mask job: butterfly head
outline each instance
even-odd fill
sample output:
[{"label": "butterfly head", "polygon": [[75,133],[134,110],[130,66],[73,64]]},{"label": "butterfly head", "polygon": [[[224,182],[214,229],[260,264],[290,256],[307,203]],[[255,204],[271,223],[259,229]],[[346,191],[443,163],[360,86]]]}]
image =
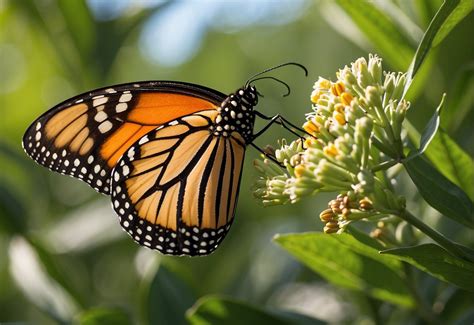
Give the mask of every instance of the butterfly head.
[{"label": "butterfly head", "polygon": [[252,85],[248,84],[229,95],[224,101],[223,101],[218,109],[219,115],[216,117],[215,124],[213,131],[216,136],[222,136],[226,137],[230,136],[232,132],[237,132],[244,138],[247,143],[251,142],[253,133],[253,129],[255,118],[253,108],[258,102],[258,94],[256,88]]}]

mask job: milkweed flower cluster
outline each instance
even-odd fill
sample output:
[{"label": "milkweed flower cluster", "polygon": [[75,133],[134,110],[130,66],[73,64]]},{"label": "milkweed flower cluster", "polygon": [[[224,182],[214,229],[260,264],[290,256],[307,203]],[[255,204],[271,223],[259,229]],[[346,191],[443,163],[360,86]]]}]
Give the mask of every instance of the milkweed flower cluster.
[{"label": "milkweed flower cluster", "polygon": [[329,202],[328,209],[321,212],[320,218],[325,224],[324,231],[328,233],[342,232],[351,221],[397,213],[405,207],[404,198],[396,195],[386,174],[386,169],[403,159],[402,124],[410,103],[401,99],[406,81],[405,75],[401,73],[387,72],[382,71],[382,60],[374,55],[370,55],[368,60],[360,58],[336,73],[337,81],[331,81],[320,77],[315,83],[311,95],[312,111],[307,114],[303,128],[307,135],[290,143],[282,140],[279,149],[274,151],[274,156],[284,169],[268,159],[256,160],[254,164],[260,175],[255,185],[255,196],[266,205],[293,203],[304,197],[314,195],[320,192],[333,192],[338,193],[337,197]]}]

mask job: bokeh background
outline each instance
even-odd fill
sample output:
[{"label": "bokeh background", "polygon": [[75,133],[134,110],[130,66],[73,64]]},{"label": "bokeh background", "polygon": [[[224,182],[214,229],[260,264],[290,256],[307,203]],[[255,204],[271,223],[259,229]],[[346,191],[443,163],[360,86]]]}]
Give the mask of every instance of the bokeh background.
[{"label": "bokeh background", "polygon": [[[0,321],[41,324],[67,323],[88,310],[100,308],[120,310],[134,323],[184,323],[184,311],[206,294],[221,294],[259,306],[291,310],[333,323],[371,323],[370,302],[359,294],[335,288],[299,264],[272,243],[272,237],[278,233],[321,230],[318,216],[330,197],[322,196],[293,205],[263,208],[252,196],[252,183],[257,174],[251,163],[259,154],[250,147],[247,153],[236,218],[231,231],[219,249],[211,256],[199,258],[166,257],[137,246],[122,230],[107,198],[96,193],[83,183],[48,171],[27,158],[21,147],[21,138],[28,125],[43,112],[57,103],[84,91],[113,84],[143,80],[178,80],[201,84],[228,93],[240,87],[248,77],[266,68],[289,61],[299,62],[309,69],[309,77],[305,78],[300,70],[288,67],[272,73],[292,86],[291,96],[282,98],[285,88],[268,80],[257,84],[264,96],[257,109],[268,115],[279,113],[298,124],[303,124],[305,113],[310,111],[309,97],[314,81],[320,76],[333,79],[337,70],[359,57],[380,53],[386,70],[405,71],[424,31],[442,1],[436,0],[375,1],[378,7],[404,27],[399,33],[406,39],[405,48],[393,48],[387,39],[385,48],[375,45],[335,2],[304,0],[203,0],[199,1],[109,0],[72,1],[60,0],[0,0]],[[427,62],[410,96],[413,102],[409,120],[421,130],[445,91],[461,107],[459,115],[449,115],[443,125],[465,150],[474,155],[472,75],[474,60],[474,19],[471,14],[459,24]],[[435,212],[427,208],[415,193],[409,199],[439,229],[450,236],[473,243],[467,233],[452,223],[440,220]],[[276,125],[256,142],[261,146],[277,143],[277,139],[292,136]],[[392,321],[406,317],[411,312],[386,305],[386,313],[393,313]],[[471,91],[457,91],[469,82]]]}]

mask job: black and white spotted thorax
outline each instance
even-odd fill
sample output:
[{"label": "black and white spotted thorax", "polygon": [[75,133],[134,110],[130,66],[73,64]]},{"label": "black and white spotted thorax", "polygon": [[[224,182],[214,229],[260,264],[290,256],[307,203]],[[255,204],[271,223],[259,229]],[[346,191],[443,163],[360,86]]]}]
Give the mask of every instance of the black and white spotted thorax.
[{"label": "black and white spotted thorax", "polygon": [[229,137],[233,131],[238,132],[248,144],[252,141],[255,116],[253,108],[258,103],[257,91],[254,86],[248,85],[231,94],[223,101],[218,109],[217,109],[219,113],[216,118],[215,123],[211,128],[211,131],[217,136]]}]

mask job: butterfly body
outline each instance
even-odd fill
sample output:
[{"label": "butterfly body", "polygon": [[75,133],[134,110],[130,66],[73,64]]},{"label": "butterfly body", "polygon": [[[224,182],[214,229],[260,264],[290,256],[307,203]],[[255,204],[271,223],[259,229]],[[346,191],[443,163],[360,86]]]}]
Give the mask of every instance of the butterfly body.
[{"label": "butterfly body", "polygon": [[139,244],[165,254],[180,255],[205,255],[215,250],[231,226],[234,217],[246,145],[253,141],[253,127],[255,119],[254,107],[257,103],[257,93],[255,87],[246,85],[228,96],[209,88],[187,83],[163,81],[149,81],[103,88],[74,97],[54,107],[36,120],[25,133],[23,144],[26,153],[38,163],[54,171],[83,180],[98,191],[111,196],[113,208],[119,216],[122,227]]}]

